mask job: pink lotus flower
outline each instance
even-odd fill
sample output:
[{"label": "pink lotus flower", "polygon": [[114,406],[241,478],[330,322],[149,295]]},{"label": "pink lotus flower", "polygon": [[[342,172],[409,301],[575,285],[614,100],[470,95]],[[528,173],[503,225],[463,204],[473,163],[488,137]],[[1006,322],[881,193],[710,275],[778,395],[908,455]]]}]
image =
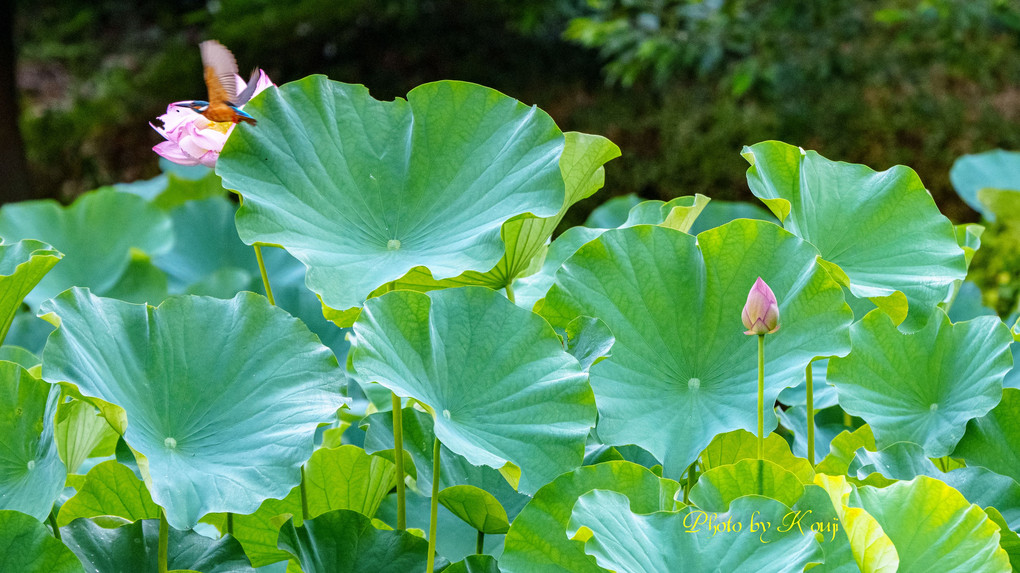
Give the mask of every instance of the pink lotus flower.
[{"label": "pink lotus flower", "polygon": [[779,312],[777,300],[772,290],[759,276],[751,288],[742,313],[742,323],[748,330],[744,334],[753,335],[760,335],[774,333],[779,329]]},{"label": "pink lotus flower", "polygon": [[[169,160],[182,165],[204,165],[208,167],[214,167],[225,142],[236,125],[228,122],[213,122],[195,111],[182,107],[177,107],[175,102],[168,106],[166,114],[159,116],[157,124],[161,122],[161,126],[151,123],[151,127],[167,140],[152,147],[157,154]],[[260,70],[253,97],[267,88],[274,85],[264,71]],[[240,76],[237,76],[237,92],[241,93],[247,85]]]}]

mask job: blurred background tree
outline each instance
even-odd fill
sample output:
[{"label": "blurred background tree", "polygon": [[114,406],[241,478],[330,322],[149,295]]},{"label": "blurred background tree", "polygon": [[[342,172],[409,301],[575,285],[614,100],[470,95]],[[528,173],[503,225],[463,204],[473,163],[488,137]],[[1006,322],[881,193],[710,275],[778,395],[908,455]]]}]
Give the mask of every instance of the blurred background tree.
[{"label": "blurred background tree", "polygon": [[243,72],[260,65],[279,84],[318,72],[340,81],[365,84],[379,100],[399,97],[418,84],[439,79],[462,79],[488,85],[548,111],[563,129],[603,134],[621,146],[624,156],[609,166],[606,189],[574,210],[566,224],[578,224],[591,208],[610,197],[633,192],[645,198],[666,199],[698,191],[718,199],[748,199],[741,146],[774,138],[817,150],[828,158],[863,163],[880,170],[900,162],[917,170],[947,215],[957,221],[978,219],[953,193],[948,180],[949,167],[958,155],[993,148],[1020,149],[1020,4],[1014,0],[783,0],[365,0],[327,1],[220,0],[137,3],[124,0],[66,0],[44,4],[15,0],[14,43],[18,55],[19,120],[32,192],[66,201],[98,185],[150,177],[159,171],[151,147],[161,139],[146,124],[173,101],[205,97],[197,42],[215,37],[233,50]]}]

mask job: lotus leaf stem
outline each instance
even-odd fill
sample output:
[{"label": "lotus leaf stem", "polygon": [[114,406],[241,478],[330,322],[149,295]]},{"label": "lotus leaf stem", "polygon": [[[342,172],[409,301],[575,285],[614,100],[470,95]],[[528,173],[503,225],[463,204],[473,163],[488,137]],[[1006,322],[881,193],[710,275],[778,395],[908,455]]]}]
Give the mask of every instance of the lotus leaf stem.
[{"label": "lotus leaf stem", "polygon": [[437,436],[434,440],[433,457],[432,492],[431,498],[430,519],[428,541],[428,552],[427,573],[433,573],[434,569],[438,507],[438,500],[440,476],[440,442]]},{"label": "lotus leaf stem", "polygon": [[815,439],[814,414],[813,393],[813,379],[812,364],[810,361],[806,368],[806,397],[807,419],[807,450],[808,460],[813,467],[815,463]]},{"label": "lotus leaf stem", "polygon": [[484,542],[485,534],[482,530],[478,530],[476,540],[476,554],[484,554]]},{"label": "lotus leaf stem", "polygon": [[302,520],[306,520],[310,519],[310,513],[308,505],[306,487],[306,477],[304,464],[300,469],[301,473],[300,488],[300,494],[302,513]]},{"label": "lotus leaf stem", "polygon": [[59,542],[61,539],[61,535],[55,518],[55,514],[52,508],[48,518],[49,523],[53,531],[54,536]]},{"label": "lotus leaf stem", "polygon": [[275,301],[264,262],[260,246],[257,244],[253,246],[255,252],[267,298],[271,305],[275,305]]},{"label": "lotus leaf stem", "polygon": [[396,484],[397,502],[397,530],[406,530],[406,497],[404,477],[403,441],[402,428],[402,416],[401,399],[395,394],[391,393],[392,401],[392,411],[394,442],[394,457],[396,476],[397,480]]},{"label": "lotus leaf stem", "polygon": [[234,515],[233,512],[227,512],[226,519],[226,530],[227,534],[233,536]]},{"label": "lotus leaf stem", "polygon": [[505,287],[507,298],[510,302],[515,304],[515,299],[514,292],[512,286],[512,278],[511,281],[506,284]]},{"label": "lotus leaf stem", "polygon": [[168,547],[169,527],[164,510],[160,508],[159,513],[160,519],[158,545],[158,573],[167,573],[168,569],[168,565],[167,561],[168,555]]}]

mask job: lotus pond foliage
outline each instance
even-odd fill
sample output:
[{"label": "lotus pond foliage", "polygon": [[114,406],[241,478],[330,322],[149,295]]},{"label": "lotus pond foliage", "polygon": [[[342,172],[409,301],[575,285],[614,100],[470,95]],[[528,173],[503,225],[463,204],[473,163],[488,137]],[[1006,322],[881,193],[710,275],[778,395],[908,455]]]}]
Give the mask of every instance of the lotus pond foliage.
[{"label": "lotus pond foliage", "polygon": [[[908,166],[876,171],[773,140],[744,147],[748,185],[763,205],[714,202],[701,194],[666,202],[619,198],[597,210],[586,225],[553,235],[570,206],[598,191],[620,150],[604,136],[562,132],[545,112],[485,87],[451,80],[426,84],[391,102],[376,101],[365,88],[314,76],[282,86],[262,86],[245,108],[259,123],[237,125],[201,166],[164,165],[160,178],[88,192],[70,205],[30,201],[0,208],[0,445],[0,571],[44,571],[501,572],[863,571],[1020,572],[1020,384],[1013,372],[1020,324],[985,307],[967,271],[983,240],[983,225],[953,226]],[[1020,185],[1000,168],[1006,155],[964,161],[952,174],[964,200],[979,209],[997,238],[1011,233]]]}]

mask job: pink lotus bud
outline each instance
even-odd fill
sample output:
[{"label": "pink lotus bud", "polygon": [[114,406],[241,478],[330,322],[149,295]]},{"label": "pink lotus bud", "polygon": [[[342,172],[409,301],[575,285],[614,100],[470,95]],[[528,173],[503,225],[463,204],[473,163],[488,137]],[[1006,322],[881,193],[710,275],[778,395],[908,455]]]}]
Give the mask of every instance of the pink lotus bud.
[{"label": "pink lotus bud", "polygon": [[772,290],[759,276],[751,288],[742,313],[742,323],[748,330],[744,334],[753,335],[759,335],[773,333],[779,329],[779,312],[777,300]]}]

